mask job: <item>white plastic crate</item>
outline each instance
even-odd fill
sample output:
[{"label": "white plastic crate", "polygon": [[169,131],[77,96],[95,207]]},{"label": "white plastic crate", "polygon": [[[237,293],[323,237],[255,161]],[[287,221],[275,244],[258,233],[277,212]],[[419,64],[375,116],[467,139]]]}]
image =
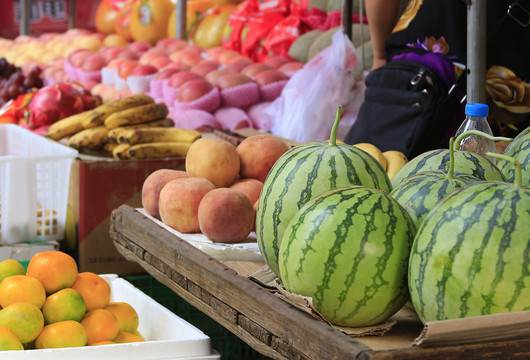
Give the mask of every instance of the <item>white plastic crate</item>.
[{"label": "white plastic crate", "polygon": [[139,319],[138,330],[146,341],[129,343],[95,346],[74,347],[57,349],[41,349],[4,351],[0,352],[0,360],[99,360],[108,359],[119,360],[220,360],[220,355],[211,348],[210,338],[200,330],[184,320],[151,298],[127,281],[114,274],[103,274],[102,276],[111,287],[111,302],[121,301],[129,303],[137,312]]},{"label": "white plastic crate", "polygon": [[24,242],[59,240],[63,240],[66,215],[69,180],[71,165],[78,153],[76,150],[47,139],[17,125],[0,125],[0,244],[10,244]]}]

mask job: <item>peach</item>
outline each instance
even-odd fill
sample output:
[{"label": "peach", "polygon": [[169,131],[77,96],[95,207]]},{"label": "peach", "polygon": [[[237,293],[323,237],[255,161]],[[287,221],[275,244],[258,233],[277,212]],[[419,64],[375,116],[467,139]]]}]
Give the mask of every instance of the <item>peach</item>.
[{"label": "peach", "polygon": [[143,53],[149,50],[152,46],[149,42],[143,41],[137,41],[130,43],[128,47],[129,49],[130,50],[138,54],[139,53]]},{"label": "peach", "polygon": [[277,69],[281,67],[283,65],[291,61],[287,58],[282,56],[277,55],[273,55],[266,58],[263,62],[264,63],[270,65],[274,68]]},{"label": "peach", "polygon": [[220,62],[221,64],[226,65],[230,59],[231,59],[235,57],[241,56],[237,51],[224,49],[223,50],[222,52],[221,50],[217,56],[216,60]]},{"label": "peach", "polygon": [[270,70],[266,70],[259,73],[255,76],[254,80],[261,86],[267,85],[272,83],[282,81],[290,79],[289,78],[286,74],[278,70],[274,69]]},{"label": "peach", "polygon": [[273,69],[273,67],[267,64],[261,63],[253,63],[243,68],[245,69],[242,69],[241,73],[251,78],[253,78],[259,73],[265,70],[269,70]]},{"label": "peach", "polygon": [[241,56],[237,57],[235,57],[229,60],[226,65],[226,68],[234,72],[241,72],[244,68],[253,63],[251,59]]},{"label": "peach", "polygon": [[149,64],[155,59],[159,57],[167,57],[167,55],[160,50],[158,49],[153,49],[144,53],[140,56],[138,60],[140,64]]},{"label": "peach", "polygon": [[216,61],[212,60],[207,60],[193,66],[190,71],[202,76],[206,75],[210,72],[215,70],[219,68],[220,64]]},{"label": "peach", "polygon": [[125,50],[119,53],[116,57],[117,58],[127,59],[134,60],[138,60],[139,56],[134,52],[129,49],[125,49]]},{"label": "peach", "polygon": [[263,186],[263,182],[256,179],[251,178],[242,179],[238,180],[232,184],[229,188],[238,190],[244,193],[249,199],[251,203],[255,203],[259,198]]},{"label": "peach", "polygon": [[164,169],[160,169],[151,173],[145,180],[142,187],[141,201],[146,213],[156,218],[160,219],[159,208],[159,200],[160,192],[165,185],[170,181],[181,178],[187,178],[187,173],[182,170]]},{"label": "peach", "polygon": [[157,68],[151,65],[144,64],[140,64],[133,69],[130,75],[137,76],[141,76],[152,75],[158,72]]},{"label": "peach", "polygon": [[171,87],[177,88],[184,84],[184,83],[189,81],[192,80],[199,79],[203,78],[201,76],[191,72],[187,71],[182,71],[174,74],[169,78],[168,85]]},{"label": "peach", "polygon": [[180,50],[172,53],[169,56],[170,60],[174,62],[180,62],[189,66],[193,66],[200,63],[203,59],[199,54],[193,51],[188,50],[188,52],[185,48],[184,50]]},{"label": "peach", "polygon": [[214,70],[205,75],[205,79],[213,85],[214,85],[216,80],[220,77],[226,74],[230,73],[230,71],[228,69],[224,68],[225,69],[220,69]]},{"label": "peach", "polygon": [[105,66],[107,62],[105,58],[101,55],[97,54],[95,54],[86,58],[81,67],[82,70],[86,72],[97,71],[104,67]]},{"label": "peach", "polygon": [[201,232],[207,237],[214,242],[235,243],[240,242],[246,239],[252,230],[254,221],[253,205],[245,194],[237,190],[228,188],[217,188],[207,193],[200,202],[198,209],[198,217]]},{"label": "peach", "polygon": [[289,150],[289,146],[277,136],[269,134],[258,134],[247,137],[237,146],[236,150],[240,158],[240,174],[241,178],[253,178],[258,180],[264,182],[270,170],[279,157]]},{"label": "peach", "polygon": [[176,73],[181,71],[175,68],[166,68],[158,72],[154,79],[157,80],[163,80],[169,78]]},{"label": "peach", "polygon": [[203,79],[195,79],[186,82],[180,86],[177,95],[177,100],[180,102],[191,102],[198,99],[207,94],[214,88],[210,83]]},{"label": "peach", "polygon": [[205,54],[207,58],[210,58],[216,60],[220,57],[218,56],[225,51],[226,51],[223,47],[219,46],[216,46],[205,50]]},{"label": "peach", "polygon": [[215,189],[215,185],[205,178],[197,178],[189,177],[187,178],[182,178],[169,181],[161,190],[159,200],[159,207],[160,217],[163,223],[172,228],[183,233],[195,233],[200,231],[198,216],[198,210],[200,202],[207,193]]},{"label": "peach", "polygon": [[213,138],[201,138],[192,143],[187,153],[185,163],[185,167],[189,177],[201,177],[209,180],[217,187],[226,187],[232,184],[236,179],[239,173],[240,165],[240,158],[234,146],[227,141]]},{"label": "peach", "polygon": [[118,66],[118,74],[122,79],[126,79],[133,71],[138,65],[138,63],[134,61],[129,61],[123,63]]},{"label": "peach", "polygon": [[120,47],[110,46],[112,47],[108,47],[101,49],[99,53],[107,60],[107,63],[115,59],[121,52],[125,51],[124,47]]},{"label": "peach", "polygon": [[253,80],[247,76],[240,73],[231,72],[217,78],[214,84],[222,90],[225,90],[240,85],[248,83],[253,82]]},{"label": "peach", "polygon": [[158,68],[159,69],[161,69],[165,67],[171,63],[171,60],[166,56],[160,56],[158,57],[157,57],[150,62],[150,64]]},{"label": "peach", "polygon": [[288,62],[278,68],[278,70],[283,72],[287,74],[288,75],[293,73],[301,69],[305,64],[300,62]]},{"label": "peach", "polygon": [[73,67],[77,67],[77,68],[81,67],[85,60],[89,57],[93,55],[93,54],[90,50],[84,49],[79,49],[74,51],[68,56],[68,60]]},{"label": "peach", "polygon": [[167,38],[160,39],[156,44],[155,48],[160,48],[165,49],[169,47],[176,47],[183,48],[189,45],[187,43],[185,40],[174,38],[167,37]]}]

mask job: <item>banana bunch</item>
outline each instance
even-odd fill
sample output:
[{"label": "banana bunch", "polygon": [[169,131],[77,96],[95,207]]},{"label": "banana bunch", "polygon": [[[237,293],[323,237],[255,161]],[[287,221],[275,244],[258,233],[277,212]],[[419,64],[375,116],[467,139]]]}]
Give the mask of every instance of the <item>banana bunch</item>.
[{"label": "banana bunch", "polygon": [[394,150],[390,150],[382,152],[379,148],[372,144],[368,143],[360,143],[352,145],[365,151],[374,157],[382,166],[385,170],[391,181],[396,174],[408,161],[406,155],[399,151]]},{"label": "banana bunch", "polygon": [[105,103],[93,109],[60,120],[51,125],[45,136],[56,141],[67,139],[66,144],[82,152],[95,152],[118,159],[138,159],[185,156],[190,144],[202,136],[200,132],[186,129],[174,128],[174,120],[167,118],[169,112],[167,106],[163,103],[155,103],[152,97],[142,94],[138,94],[129,97]]}]

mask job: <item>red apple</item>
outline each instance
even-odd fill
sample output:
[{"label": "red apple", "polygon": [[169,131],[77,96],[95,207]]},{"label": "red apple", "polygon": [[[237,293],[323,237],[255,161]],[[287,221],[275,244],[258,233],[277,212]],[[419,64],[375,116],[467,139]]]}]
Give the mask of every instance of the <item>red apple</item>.
[{"label": "red apple", "polygon": [[266,70],[261,72],[256,75],[254,80],[261,86],[280,81],[288,80],[289,78],[286,74],[278,70],[274,69],[270,70]]},{"label": "red apple", "polygon": [[273,67],[267,64],[263,63],[252,63],[247,66],[243,69],[242,69],[241,73],[251,78],[253,78],[259,73],[265,70],[269,70],[273,69]]},{"label": "red apple", "polygon": [[207,60],[193,66],[190,70],[190,71],[202,76],[206,76],[209,72],[213,71],[219,68],[220,64],[216,61],[214,60]]},{"label": "red apple", "polygon": [[174,74],[181,71],[175,68],[167,68],[158,72],[154,79],[157,80],[161,80],[166,79],[170,77]]},{"label": "red apple", "polygon": [[82,70],[86,72],[98,71],[99,70],[105,66],[107,62],[103,56],[98,54],[94,54],[86,58],[81,67]]},{"label": "red apple", "polygon": [[253,82],[253,80],[247,76],[240,73],[228,73],[221,76],[215,81],[215,85],[222,90],[224,90],[240,85]]},{"label": "red apple", "polygon": [[178,91],[177,98],[178,102],[190,102],[196,100],[209,93],[213,89],[213,85],[207,81],[203,79],[197,79],[188,81],[181,85]]},{"label": "red apple", "polygon": [[150,75],[154,74],[158,72],[157,68],[151,65],[140,64],[134,68],[130,74],[130,75],[135,76],[143,76]]},{"label": "red apple", "polygon": [[171,76],[169,79],[168,85],[172,87],[177,88],[179,87],[186,82],[192,80],[198,79],[202,79],[202,77],[201,76],[191,72],[187,71],[181,71]]},{"label": "red apple", "polygon": [[68,59],[70,63],[73,67],[80,68],[84,62],[88,57],[93,55],[93,54],[90,50],[84,49],[80,49],[73,51],[68,57]]}]

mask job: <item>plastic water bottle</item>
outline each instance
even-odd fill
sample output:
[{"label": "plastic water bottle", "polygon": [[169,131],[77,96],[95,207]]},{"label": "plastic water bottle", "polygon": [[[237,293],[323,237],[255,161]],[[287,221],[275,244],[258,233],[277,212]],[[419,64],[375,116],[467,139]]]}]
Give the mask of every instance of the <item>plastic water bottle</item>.
[{"label": "plastic water bottle", "polygon": [[[464,121],[460,126],[455,135],[455,138],[466,131],[473,130],[481,131],[492,136],[493,134],[488,122],[487,118],[489,111],[488,105],[479,103],[467,103],[465,109],[465,114],[466,116]],[[462,140],[460,146],[460,150],[464,150],[477,153],[483,155],[487,152],[496,152],[495,142],[479,135],[470,135]]]}]

